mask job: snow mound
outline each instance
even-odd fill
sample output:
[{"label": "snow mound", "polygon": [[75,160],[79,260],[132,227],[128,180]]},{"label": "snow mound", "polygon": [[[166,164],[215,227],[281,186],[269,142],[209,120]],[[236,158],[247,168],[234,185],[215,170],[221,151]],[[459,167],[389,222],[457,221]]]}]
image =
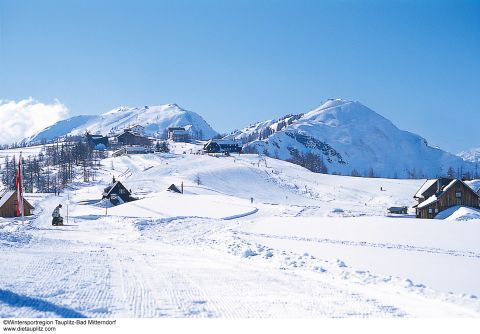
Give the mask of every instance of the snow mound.
[{"label": "snow mound", "polygon": [[15,247],[19,247],[23,246],[27,244],[31,241],[31,235],[26,233],[22,229],[23,225],[18,222],[6,220],[0,220],[0,246]]},{"label": "snow mound", "polygon": [[231,219],[232,216],[241,217],[249,213],[253,213],[255,208],[244,204],[247,201],[240,201],[227,196],[215,195],[203,195],[177,194],[166,191],[150,197],[116,206],[110,209],[109,213],[113,215],[134,218],[159,218],[182,217],[201,217],[219,219]]},{"label": "snow mound", "polygon": [[438,219],[442,219],[452,221],[465,221],[475,219],[480,219],[480,210],[469,207],[455,206],[450,208],[439,213],[435,218]]}]

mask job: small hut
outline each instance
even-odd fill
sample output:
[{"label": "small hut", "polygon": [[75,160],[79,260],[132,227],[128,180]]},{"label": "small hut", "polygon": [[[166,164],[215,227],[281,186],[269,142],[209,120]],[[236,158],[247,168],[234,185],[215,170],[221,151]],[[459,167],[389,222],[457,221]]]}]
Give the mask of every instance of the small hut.
[{"label": "small hut", "polygon": [[132,197],[130,191],[119,181],[115,181],[115,179],[111,186],[105,187],[102,198],[106,198],[108,199],[115,205],[136,200],[136,198]]},{"label": "small hut", "polygon": [[173,184],[166,190],[177,193],[181,193],[183,192],[179,189],[178,188],[175,184]]},{"label": "small hut", "polygon": [[191,138],[190,133],[183,127],[170,127],[167,129],[167,133],[168,139],[169,139],[175,142],[189,142]]},{"label": "small hut", "polygon": [[[3,190],[0,194],[0,216],[5,218],[16,217],[17,215],[17,192],[14,190]],[[32,214],[31,211],[35,208],[25,199],[23,199],[24,215],[28,216]]]},{"label": "small hut", "polygon": [[109,144],[108,137],[101,135],[96,134],[92,135],[91,134],[87,132],[85,135],[86,139],[87,142],[90,147],[95,148],[101,147],[102,145],[106,148],[110,147],[109,146]]}]

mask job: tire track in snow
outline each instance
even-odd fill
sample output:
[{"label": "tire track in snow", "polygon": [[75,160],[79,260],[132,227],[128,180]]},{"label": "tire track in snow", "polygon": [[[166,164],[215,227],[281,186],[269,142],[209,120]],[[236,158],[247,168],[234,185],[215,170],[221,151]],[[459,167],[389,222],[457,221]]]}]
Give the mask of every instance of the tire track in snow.
[{"label": "tire track in snow", "polygon": [[[208,268],[213,267],[219,267],[214,274],[185,270],[187,275],[182,276],[198,287],[206,297],[204,305],[212,308],[216,316],[227,317],[339,317],[354,316],[399,317],[406,316],[404,312],[391,305],[385,305],[378,301],[347,289],[343,289],[329,283],[325,276],[306,277],[298,272],[280,270],[267,264],[260,266],[254,265],[235,255],[227,254],[216,247],[221,241],[216,239],[219,233],[228,232],[229,227],[224,224],[214,224],[210,221],[197,219],[191,219],[181,222],[173,221],[168,224],[151,224],[152,230],[144,230],[150,238],[171,245],[186,247],[193,250],[197,249],[201,254],[205,254],[199,262],[215,259],[214,264],[204,265]],[[205,255],[212,252],[216,253],[210,257]]]}]

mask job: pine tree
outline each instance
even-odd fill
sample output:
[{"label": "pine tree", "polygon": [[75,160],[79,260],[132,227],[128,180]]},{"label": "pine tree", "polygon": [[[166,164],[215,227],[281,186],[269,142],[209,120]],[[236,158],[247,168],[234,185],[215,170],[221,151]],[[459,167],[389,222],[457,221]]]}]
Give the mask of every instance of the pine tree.
[{"label": "pine tree", "polygon": [[448,171],[447,172],[447,177],[450,178],[455,178],[455,171],[453,167],[449,167]]}]

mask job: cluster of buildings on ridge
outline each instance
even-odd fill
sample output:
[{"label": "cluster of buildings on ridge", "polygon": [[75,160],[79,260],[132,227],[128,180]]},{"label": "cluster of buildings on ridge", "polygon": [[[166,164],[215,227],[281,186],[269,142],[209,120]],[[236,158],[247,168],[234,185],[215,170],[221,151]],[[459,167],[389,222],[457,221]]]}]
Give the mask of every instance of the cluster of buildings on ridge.
[{"label": "cluster of buildings on ridge", "polygon": [[[106,136],[99,134],[91,134],[87,132],[85,136],[88,143],[93,147],[100,149],[119,149],[117,155],[128,154],[137,154],[148,153],[154,151],[154,143],[159,143],[158,139],[145,135],[145,128],[140,125],[135,125],[125,129],[119,133],[113,134]],[[240,143],[234,140],[212,139],[204,144],[204,152],[209,154],[216,153],[241,153],[242,148]],[[190,142],[194,140],[188,130],[184,127],[170,127],[166,129],[166,139],[176,142]]]}]

